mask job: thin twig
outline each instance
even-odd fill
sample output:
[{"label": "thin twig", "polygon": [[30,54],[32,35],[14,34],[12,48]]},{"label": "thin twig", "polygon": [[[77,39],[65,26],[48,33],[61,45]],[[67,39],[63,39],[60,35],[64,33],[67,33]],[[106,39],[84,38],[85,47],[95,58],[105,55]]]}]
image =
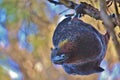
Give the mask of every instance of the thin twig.
[{"label": "thin twig", "polygon": [[114,0],[114,5],[117,17],[118,15],[119,17],[119,14],[117,4],[116,0]]},{"label": "thin twig", "polygon": [[110,7],[112,5],[113,1],[114,0],[110,1],[106,1],[107,7]]},{"label": "thin twig", "polygon": [[118,9],[117,2],[118,1],[114,0],[114,4],[116,15],[116,21],[119,27],[120,27],[120,17]]},{"label": "thin twig", "polygon": [[62,5],[61,3],[56,1],[51,0],[47,0],[50,2],[56,4],[54,5],[59,5],[57,4]]}]

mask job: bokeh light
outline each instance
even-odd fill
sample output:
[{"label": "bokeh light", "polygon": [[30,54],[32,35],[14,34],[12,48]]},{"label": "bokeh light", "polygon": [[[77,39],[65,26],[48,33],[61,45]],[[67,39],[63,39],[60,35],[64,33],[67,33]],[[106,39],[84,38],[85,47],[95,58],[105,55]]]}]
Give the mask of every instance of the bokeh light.
[{"label": "bokeh light", "polygon": [[25,20],[23,20],[22,24],[19,30],[18,35],[19,47],[27,50],[27,51],[32,52],[33,51],[33,47],[32,44],[29,43],[28,40],[27,40],[30,35],[34,35],[38,33],[37,25],[31,22],[30,23]]},{"label": "bokeh light", "polygon": [[20,70],[19,65],[15,62],[13,61],[15,60],[13,60],[9,57],[4,54],[5,53],[0,52],[0,65],[7,73],[11,78],[13,80],[23,80],[23,76],[21,71]]}]

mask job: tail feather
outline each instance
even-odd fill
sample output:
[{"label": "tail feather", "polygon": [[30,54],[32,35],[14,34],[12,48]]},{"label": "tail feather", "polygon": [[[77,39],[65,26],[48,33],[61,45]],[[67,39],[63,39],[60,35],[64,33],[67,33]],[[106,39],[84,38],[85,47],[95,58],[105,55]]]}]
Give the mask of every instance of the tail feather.
[{"label": "tail feather", "polygon": [[104,70],[104,69],[100,67],[97,67],[96,71],[99,72],[105,71]]}]

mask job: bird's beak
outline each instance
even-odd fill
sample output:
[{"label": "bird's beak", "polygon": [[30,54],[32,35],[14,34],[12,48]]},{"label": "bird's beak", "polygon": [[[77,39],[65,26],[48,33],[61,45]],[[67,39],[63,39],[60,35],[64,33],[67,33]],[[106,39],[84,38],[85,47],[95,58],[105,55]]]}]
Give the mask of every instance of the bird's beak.
[{"label": "bird's beak", "polygon": [[53,49],[51,55],[51,59],[54,64],[62,64],[69,58],[64,54],[62,54],[62,53],[58,55],[58,50],[57,49]]},{"label": "bird's beak", "polygon": [[64,55],[66,54],[61,54],[63,55],[55,55],[51,56],[51,59],[54,64],[63,64],[68,58]]},{"label": "bird's beak", "polygon": [[62,64],[68,59],[67,55],[66,55],[63,53],[58,54],[58,52],[59,48],[54,48],[53,50],[52,48],[51,59],[54,64]]}]

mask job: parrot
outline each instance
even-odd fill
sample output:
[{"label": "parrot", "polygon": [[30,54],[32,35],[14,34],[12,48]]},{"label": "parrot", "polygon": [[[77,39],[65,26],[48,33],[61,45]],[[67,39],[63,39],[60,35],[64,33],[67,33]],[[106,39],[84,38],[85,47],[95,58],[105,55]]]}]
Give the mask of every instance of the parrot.
[{"label": "parrot", "polygon": [[101,67],[100,66],[101,61],[104,59],[106,53],[107,47],[108,42],[110,38],[108,31],[104,34],[101,33],[91,25],[85,22],[84,22],[78,18],[75,18],[67,17],[59,23],[54,31],[52,38],[52,40],[54,48],[51,49],[51,61],[56,65],[61,65],[65,71],[67,73],[73,75],[87,75],[95,73],[98,73],[103,71],[105,70]]}]

